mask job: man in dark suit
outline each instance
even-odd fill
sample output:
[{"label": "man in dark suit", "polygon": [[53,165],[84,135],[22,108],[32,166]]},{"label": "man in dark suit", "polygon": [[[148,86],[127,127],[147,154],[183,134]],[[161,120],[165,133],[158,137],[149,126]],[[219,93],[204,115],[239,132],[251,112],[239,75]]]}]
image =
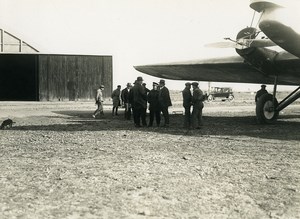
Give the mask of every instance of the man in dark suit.
[{"label": "man in dark suit", "polygon": [[146,83],[142,83],[142,85],[144,88],[147,95],[149,95],[147,94],[151,91],[146,87]]},{"label": "man in dark suit", "polygon": [[186,84],[185,82],[185,88],[182,92],[183,100],[183,106],[185,110],[184,119],[184,127],[186,128],[190,128],[191,124],[191,111],[190,113],[192,100],[191,87],[191,83],[187,82]]},{"label": "man in dark suit", "polygon": [[262,95],[267,94],[268,94],[268,91],[266,89],[266,85],[262,84],[264,85],[261,85],[261,89],[257,91],[255,98],[255,102],[258,102],[259,99]]},{"label": "man in dark suit", "polygon": [[131,83],[127,83],[126,88],[123,89],[121,93],[121,98],[125,108],[125,114],[124,112],[125,118],[125,119],[130,120],[131,118],[131,106],[129,102],[129,93],[132,86],[131,87]]},{"label": "man in dark suit", "polygon": [[[134,114],[134,122],[136,127],[141,127],[140,121],[144,111],[147,107],[147,96],[145,91],[142,85],[143,80],[142,77],[137,77],[137,79],[134,85],[131,90],[130,95],[131,96],[130,99],[132,99]],[[148,125],[145,123],[147,122],[142,119],[143,126],[144,126]]]},{"label": "man in dark suit", "polygon": [[165,85],[165,80],[160,80],[159,85],[159,103],[160,109],[163,114],[164,120],[164,126],[167,127],[169,126],[169,116],[168,107],[172,106],[172,104],[168,88]]},{"label": "man in dark suit", "polygon": [[153,89],[149,91],[148,96],[149,107],[150,115],[150,119],[148,127],[152,127],[154,119],[154,115],[155,117],[157,126],[161,125],[160,124],[161,117],[160,116],[160,110],[158,98],[159,94],[158,87],[158,83],[154,82],[153,83]]}]

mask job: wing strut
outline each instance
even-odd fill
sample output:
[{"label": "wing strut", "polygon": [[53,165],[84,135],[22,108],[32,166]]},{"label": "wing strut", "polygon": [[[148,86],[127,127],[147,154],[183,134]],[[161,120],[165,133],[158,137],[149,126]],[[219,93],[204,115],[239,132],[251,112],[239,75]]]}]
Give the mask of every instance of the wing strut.
[{"label": "wing strut", "polygon": [[256,13],[255,9],[254,11],[251,23],[250,27],[252,27]]},{"label": "wing strut", "polygon": [[273,104],[275,102],[277,90],[278,78],[277,74],[275,77],[274,83],[273,94]]},{"label": "wing strut", "polygon": [[276,108],[276,111],[280,111],[282,110],[289,105],[295,101],[299,98],[300,98],[300,86],[296,89],[290,94],[280,102]]}]

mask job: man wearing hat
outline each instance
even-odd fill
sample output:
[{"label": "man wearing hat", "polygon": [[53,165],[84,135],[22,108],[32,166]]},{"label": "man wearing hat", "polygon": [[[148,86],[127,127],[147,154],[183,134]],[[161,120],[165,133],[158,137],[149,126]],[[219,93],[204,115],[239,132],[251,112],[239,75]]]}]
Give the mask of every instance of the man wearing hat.
[{"label": "man wearing hat", "polygon": [[184,127],[186,128],[190,128],[191,124],[191,111],[190,113],[192,101],[191,87],[191,83],[187,82],[186,84],[185,82],[185,88],[182,92],[183,100],[183,106],[185,110],[184,119]]},{"label": "man wearing hat", "polygon": [[151,91],[146,87],[146,83],[142,83],[143,88],[144,87],[146,94],[147,94]]},{"label": "man wearing hat", "polygon": [[131,118],[131,107],[129,103],[129,96],[130,90],[132,86],[131,83],[127,83],[126,88],[123,89],[121,93],[121,98],[125,108],[125,114],[124,112],[125,118],[125,119],[130,120]]},{"label": "man wearing hat", "polygon": [[96,94],[95,99],[96,103],[95,104],[97,105],[97,109],[96,110],[92,116],[95,118],[96,118],[96,117],[100,112],[100,115],[104,115],[103,108],[103,101],[104,101],[102,92],[104,89],[104,85],[100,85],[99,90],[98,88]]},{"label": "man wearing hat", "polygon": [[[143,125],[147,124],[146,123],[146,118],[147,106],[143,111],[141,117]],[[150,91],[146,86],[146,83],[142,83],[142,85],[144,89],[146,96],[147,96]],[[147,103],[147,100],[146,101]]]},{"label": "man wearing hat", "polygon": [[163,114],[164,120],[164,126],[167,127],[169,126],[169,116],[168,107],[171,106],[172,106],[172,104],[168,88],[165,85],[165,80],[160,80],[159,85],[159,101],[160,109]]},{"label": "man wearing hat", "polygon": [[113,106],[112,113],[113,117],[114,115],[118,116],[118,107],[120,106],[121,92],[121,85],[118,85],[117,88],[118,89],[116,89],[112,92],[111,97],[113,101]]},{"label": "man wearing hat", "polygon": [[142,85],[143,82],[143,78],[141,77],[137,77],[137,79],[134,85],[131,90],[130,94],[130,98],[132,102],[133,111],[134,121],[136,127],[141,127],[141,116],[142,118],[142,122],[143,126],[146,126],[147,125],[143,113],[144,113],[146,108],[147,108],[147,96],[145,91]]},{"label": "man wearing hat", "polygon": [[133,83],[133,85],[129,91],[129,103],[130,107],[132,110],[134,121],[135,123],[135,115],[134,104],[133,89],[134,86],[136,86],[134,85],[138,83],[136,79]]},{"label": "man wearing hat", "polygon": [[150,119],[148,127],[152,127],[153,126],[154,116],[155,116],[157,126],[161,125],[160,124],[161,117],[160,116],[160,110],[158,98],[159,94],[158,87],[158,83],[154,82],[153,83],[153,89],[149,91],[148,96],[149,107],[150,115]]},{"label": "man wearing hat", "polygon": [[192,103],[193,107],[192,114],[192,127],[196,129],[200,129],[200,126],[202,126],[202,110],[204,106],[203,101],[204,101],[204,97],[203,93],[198,86],[199,85],[197,82],[193,82],[192,84],[193,90]]},{"label": "man wearing hat", "polygon": [[261,85],[261,89],[257,91],[255,98],[255,102],[258,102],[259,99],[262,95],[267,94],[268,94],[268,91],[266,89],[266,85],[262,84],[264,85]]}]

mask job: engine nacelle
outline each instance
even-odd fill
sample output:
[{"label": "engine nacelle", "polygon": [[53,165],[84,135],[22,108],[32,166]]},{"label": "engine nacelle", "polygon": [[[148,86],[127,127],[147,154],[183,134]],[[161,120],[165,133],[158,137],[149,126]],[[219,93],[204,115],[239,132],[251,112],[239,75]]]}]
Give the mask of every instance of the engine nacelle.
[{"label": "engine nacelle", "polygon": [[[255,39],[255,38],[257,34],[257,29],[252,27],[248,27],[243,29],[237,34],[236,39],[238,42],[241,39]],[[248,54],[255,50],[257,48],[250,48],[246,46],[242,49],[236,49],[236,50],[239,55]]]},{"label": "engine nacelle", "polygon": [[[273,66],[273,61],[274,59],[277,54],[278,53],[274,51],[266,48],[250,47],[245,46],[245,48],[243,49],[236,49],[236,52],[242,57],[243,57],[246,62],[250,63],[253,67],[262,72],[269,75],[276,73],[276,72]],[[237,41],[241,39],[255,39],[258,33],[257,29],[252,27],[249,27],[242,29],[237,35],[236,39]]]},{"label": "engine nacelle", "polygon": [[257,34],[257,29],[252,27],[248,27],[243,29],[237,34],[236,39],[236,40],[243,39],[241,38],[246,39],[255,39],[255,38]]}]

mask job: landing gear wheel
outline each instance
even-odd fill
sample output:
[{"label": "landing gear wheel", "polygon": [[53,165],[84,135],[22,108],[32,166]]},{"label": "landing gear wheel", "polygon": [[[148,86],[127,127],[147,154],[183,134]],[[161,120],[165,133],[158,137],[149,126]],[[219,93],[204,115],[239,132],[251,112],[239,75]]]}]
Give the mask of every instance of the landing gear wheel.
[{"label": "landing gear wheel", "polygon": [[274,109],[277,107],[278,103],[276,97],[273,104],[273,95],[269,94],[263,94],[259,99],[256,105],[256,115],[258,122],[258,123],[263,124],[267,123],[268,124],[274,123],[277,119],[279,112]]},{"label": "landing gear wheel", "polygon": [[207,99],[208,101],[212,101],[214,99],[212,95],[209,95]]},{"label": "landing gear wheel", "polygon": [[234,100],[234,96],[233,95],[229,95],[228,99],[229,101],[233,101]]}]

